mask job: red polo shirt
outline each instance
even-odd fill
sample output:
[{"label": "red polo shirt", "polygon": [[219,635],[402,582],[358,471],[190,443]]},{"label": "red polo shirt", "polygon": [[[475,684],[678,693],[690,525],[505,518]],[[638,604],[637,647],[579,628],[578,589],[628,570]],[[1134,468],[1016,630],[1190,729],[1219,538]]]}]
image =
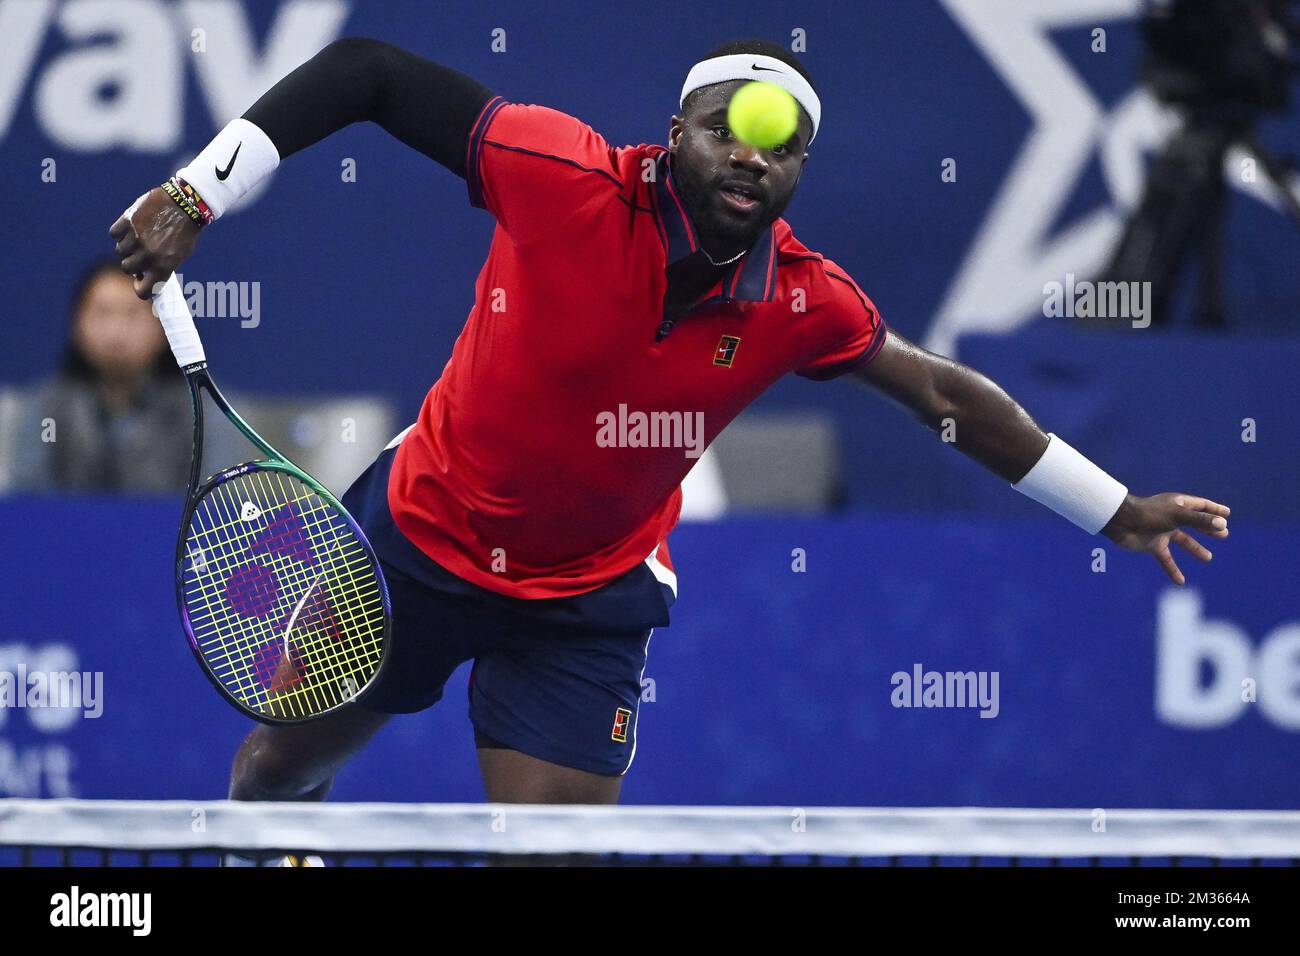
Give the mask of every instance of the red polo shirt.
[{"label": "red polo shirt", "polygon": [[887,331],[871,301],[841,267],[801,244],[780,218],[659,343],[667,265],[698,249],[698,238],[674,185],[668,150],[653,144],[614,148],[582,121],[544,106],[516,104],[497,96],[484,107],[468,142],[467,182],[472,205],[490,210],[498,220],[487,259],[477,278],[475,302],[447,365],[424,401],[418,420],[399,446],[390,477],[388,502],[398,529],[435,562],[472,584],[516,598],[545,598],[584,593],[612,581],[655,552],[668,565],[664,540],[680,515],[682,482],[700,450],[765,389],[788,372],[828,379],[871,360],[883,343]]}]

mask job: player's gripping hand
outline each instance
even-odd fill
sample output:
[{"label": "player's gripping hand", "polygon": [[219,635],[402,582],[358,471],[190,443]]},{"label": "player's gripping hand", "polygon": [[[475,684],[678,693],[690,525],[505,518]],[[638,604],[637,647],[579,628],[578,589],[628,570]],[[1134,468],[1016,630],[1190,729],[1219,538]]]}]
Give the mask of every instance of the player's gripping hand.
[{"label": "player's gripping hand", "polygon": [[1186,579],[1171,555],[1170,542],[1176,543],[1195,558],[1203,562],[1211,561],[1212,553],[1183,529],[1194,529],[1216,538],[1227,538],[1229,534],[1227,519],[1231,512],[1227,506],[1193,495],[1178,493],[1164,493],[1144,498],[1128,495],[1111,521],[1102,529],[1102,533],[1124,549],[1152,553],[1174,583],[1182,586]]},{"label": "player's gripping hand", "polygon": [[191,255],[201,228],[160,188],[155,188],[140,197],[110,228],[109,234],[116,242],[116,251],[121,260],[121,270],[134,277],[134,292],[140,299],[149,299],[155,284],[165,282],[181,263]]}]

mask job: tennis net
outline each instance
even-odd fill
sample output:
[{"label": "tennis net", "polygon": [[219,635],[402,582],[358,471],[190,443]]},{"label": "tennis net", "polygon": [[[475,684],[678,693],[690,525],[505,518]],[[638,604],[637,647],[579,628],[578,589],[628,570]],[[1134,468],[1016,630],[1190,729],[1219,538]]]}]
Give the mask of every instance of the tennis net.
[{"label": "tennis net", "polygon": [[856,808],[621,806],[610,807],[473,804],[282,803],[42,800],[0,799],[0,866],[214,866],[229,855],[271,864],[287,855],[320,857],[327,865],[605,865],[964,866],[1300,866],[1300,811],[1203,811],[1132,809]]}]

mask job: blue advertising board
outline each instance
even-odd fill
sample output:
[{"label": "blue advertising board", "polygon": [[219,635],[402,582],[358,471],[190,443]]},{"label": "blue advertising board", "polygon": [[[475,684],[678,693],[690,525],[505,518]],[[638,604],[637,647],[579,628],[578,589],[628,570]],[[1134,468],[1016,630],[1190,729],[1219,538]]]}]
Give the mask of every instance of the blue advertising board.
[{"label": "blue advertising board", "polygon": [[[842,519],[734,519],[681,526],[671,539],[682,590],[670,626],[653,634],[625,803],[1274,808],[1294,807],[1300,732],[1300,600],[1294,588],[1294,529],[1238,522],[1209,565],[1187,567],[1189,586],[1174,588],[1150,558],[1123,552],[1056,519],[997,522],[905,516]],[[85,673],[82,696],[61,707],[0,708],[0,796],[209,799],[223,797],[233,750],[253,725],[217,697],[189,653],[176,614],[171,573],[177,501],[74,501],[34,497],[0,501],[0,553],[5,554],[6,585],[0,611],[0,690],[34,674]],[[337,781],[334,798],[352,800],[482,800],[461,668],[439,704],[422,714],[395,718]]]}]

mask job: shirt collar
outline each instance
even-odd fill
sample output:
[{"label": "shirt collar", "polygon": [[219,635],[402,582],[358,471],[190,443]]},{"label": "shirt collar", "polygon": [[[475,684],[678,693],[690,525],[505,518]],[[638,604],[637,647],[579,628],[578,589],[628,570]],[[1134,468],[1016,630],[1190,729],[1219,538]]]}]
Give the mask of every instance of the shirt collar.
[{"label": "shirt collar", "polygon": [[[671,153],[665,148],[657,157],[653,188],[651,192],[653,209],[660,237],[665,249],[666,263],[670,265],[700,249],[698,235],[679,194],[672,174]],[[707,301],[770,301],[775,297],[777,253],[775,223],[760,234],[745,255],[728,267],[721,280],[721,293]]]}]

